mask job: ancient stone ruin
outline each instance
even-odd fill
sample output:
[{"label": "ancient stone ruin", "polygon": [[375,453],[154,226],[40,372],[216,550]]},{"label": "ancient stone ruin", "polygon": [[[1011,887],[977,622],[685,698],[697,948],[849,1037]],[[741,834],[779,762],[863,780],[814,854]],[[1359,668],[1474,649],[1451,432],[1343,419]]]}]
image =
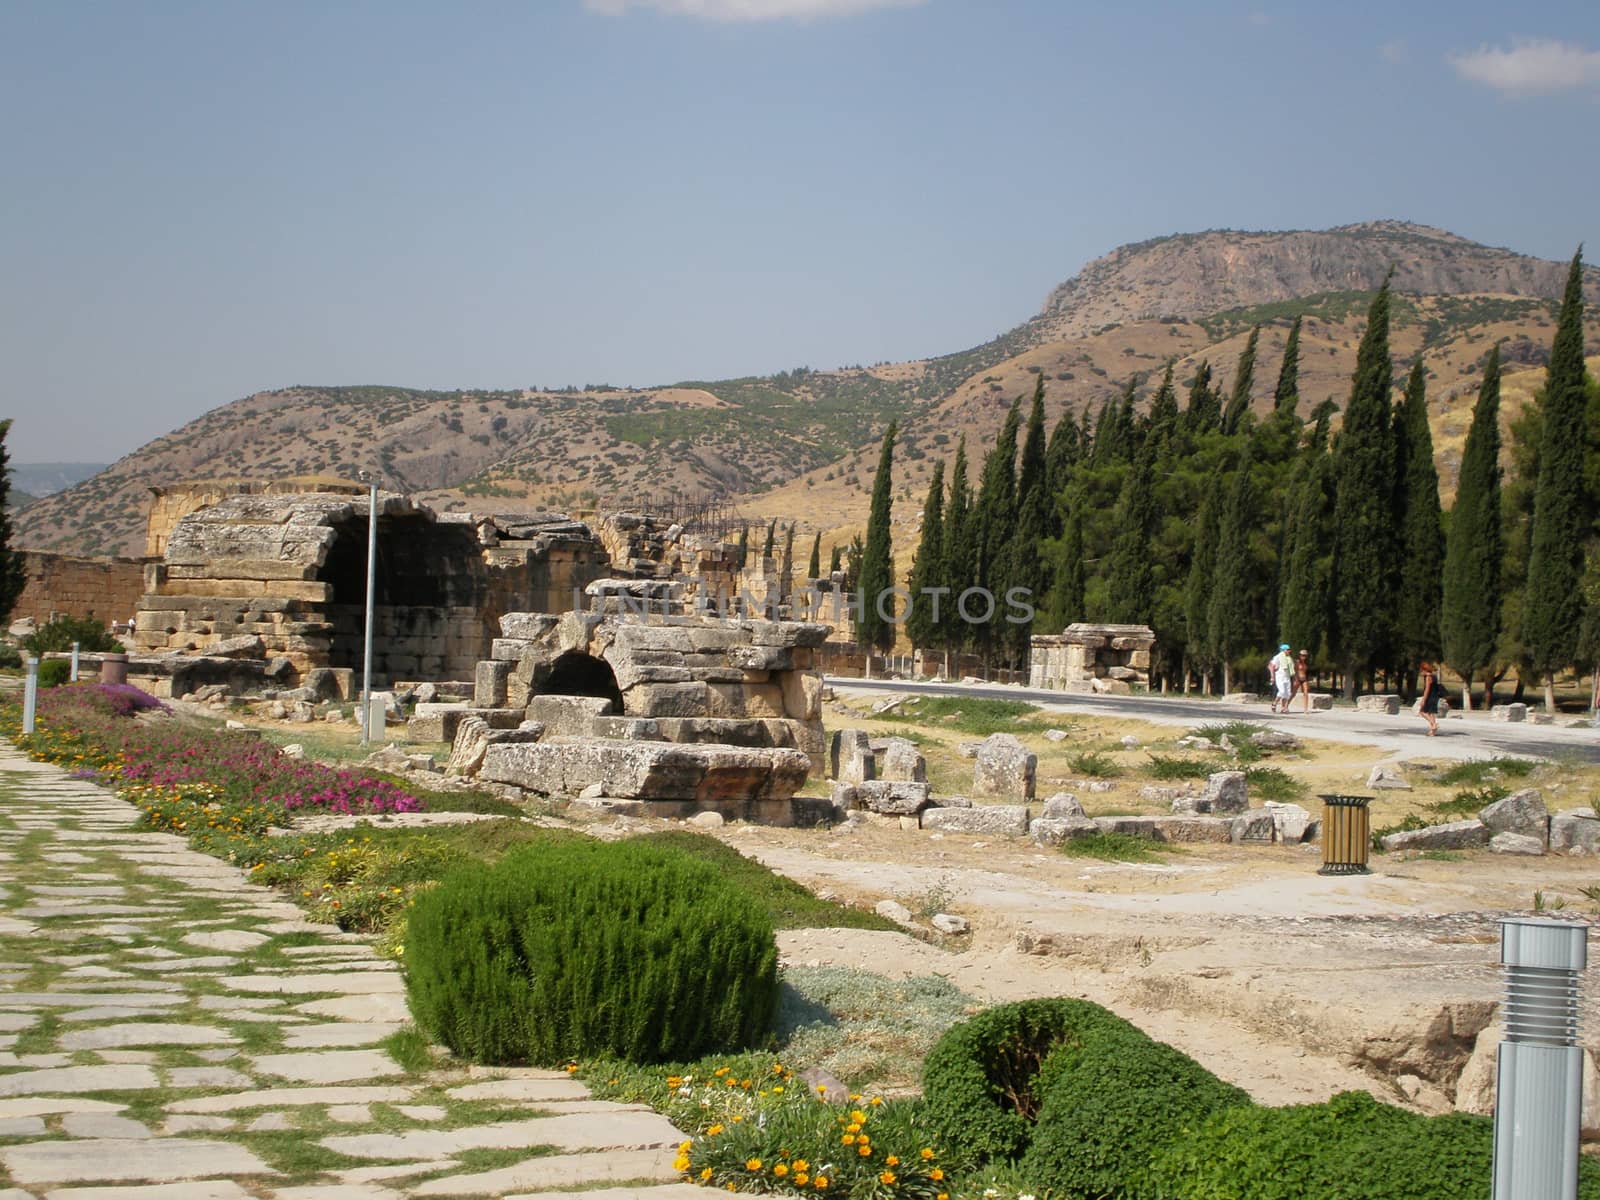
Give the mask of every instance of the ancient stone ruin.
[{"label": "ancient stone ruin", "polygon": [[1149,626],[1073,623],[1062,634],[1031,637],[1029,687],[1081,692],[1128,693],[1134,688],[1148,689],[1155,636]]}]

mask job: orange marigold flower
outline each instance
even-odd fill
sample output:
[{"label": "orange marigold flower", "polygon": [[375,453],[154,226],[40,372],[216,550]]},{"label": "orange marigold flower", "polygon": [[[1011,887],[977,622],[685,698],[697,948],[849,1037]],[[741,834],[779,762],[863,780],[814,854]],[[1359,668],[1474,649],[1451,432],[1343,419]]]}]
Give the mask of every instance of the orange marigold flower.
[{"label": "orange marigold flower", "polygon": [[886,1170],[879,1174],[879,1181],[885,1185],[893,1185],[896,1181],[896,1175],[891,1171]]},{"label": "orange marigold flower", "polygon": [[872,1154],[872,1149],[870,1145],[862,1144],[858,1148],[859,1155],[866,1158]]},{"label": "orange marigold flower", "polygon": [[944,1177],[944,1173],[942,1169],[938,1168],[934,1168],[929,1173],[929,1178],[936,1182],[942,1181]]},{"label": "orange marigold flower", "polygon": [[898,1166],[900,1163],[900,1159],[895,1155],[891,1154],[887,1156],[886,1161],[887,1165],[891,1167]]},{"label": "orange marigold flower", "polygon": [[855,1142],[855,1135],[847,1133],[841,1137],[841,1143],[845,1145],[853,1145]]},{"label": "orange marigold flower", "polygon": [[921,1158],[925,1161],[932,1160],[935,1156],[935,1152],[930,1148],[925,1147],[920,1152]]},{"label": "orange marigold flower", "polygon": [[819,1190],[826,1190],[829,1185],[829,1179],[824,1175],[817,1175],[814,1181],[814,1187]]},{"label": "orange marigold flower", "polygon": [[788,1174],[789,1168],[781,1162],[776,1164],[772,1168],[774,1175],[782,1177]]}]

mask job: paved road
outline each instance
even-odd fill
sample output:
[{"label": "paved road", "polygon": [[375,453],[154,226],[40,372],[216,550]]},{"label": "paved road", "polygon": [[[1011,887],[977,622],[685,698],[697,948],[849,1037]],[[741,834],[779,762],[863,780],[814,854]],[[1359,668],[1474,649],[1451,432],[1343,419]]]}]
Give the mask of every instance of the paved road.
[{"label": "paved road", "polygon": [[1590,726],[1570,729],[1563,724],[1544,726],[1493,721],[1485,714],[1453,714],[1439,725],[1439,736],[1429,739],[1423,721],[1407,712],[1391,717],[1340,707],[1332,711],[1274,717],[1264,703],[1246,704],[1160,695],[1108,696],[1053,691],[1000,684],[960,684],[826,677],[826,682],[837,690],[1021,700],[1068,713],[1135,718],[1162,724],[1193,725],[1240,719],[1322,740],[1379,746],[1399,757],[1469,758],[1508,755],[1557,759],[1570,758],[1600,764],[1600,731]]}]

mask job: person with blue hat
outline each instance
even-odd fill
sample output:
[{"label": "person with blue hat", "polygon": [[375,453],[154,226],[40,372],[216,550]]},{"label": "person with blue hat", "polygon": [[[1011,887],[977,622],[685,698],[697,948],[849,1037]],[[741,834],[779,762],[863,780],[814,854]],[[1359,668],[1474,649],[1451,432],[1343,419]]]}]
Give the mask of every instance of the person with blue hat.
[{"label": "person with blue hat", "polygon": [[1279,645],[1279,653],[1269,662],[1269,669],[1275,693],[1270,707],[1274,713],[1287,713],[1292,693],[1294,677],[1294,665],[1289,644],[1284,643]]}]

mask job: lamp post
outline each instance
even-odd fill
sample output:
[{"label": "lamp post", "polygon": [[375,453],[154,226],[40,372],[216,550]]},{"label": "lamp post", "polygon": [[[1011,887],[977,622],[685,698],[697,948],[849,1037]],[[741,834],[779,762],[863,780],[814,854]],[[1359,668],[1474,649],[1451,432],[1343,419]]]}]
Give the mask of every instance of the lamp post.
[{"label": "lamp post", "polygon": [[375,573],[377,538],[377,478],[364,471],[359,476],[369,483],[369,529],[367,553],[366,594],[364,629],[363,679],[361,698],[361,743],[365,745],[371,742],[372,707],[371,698],[374,617],[375,611]]}]

